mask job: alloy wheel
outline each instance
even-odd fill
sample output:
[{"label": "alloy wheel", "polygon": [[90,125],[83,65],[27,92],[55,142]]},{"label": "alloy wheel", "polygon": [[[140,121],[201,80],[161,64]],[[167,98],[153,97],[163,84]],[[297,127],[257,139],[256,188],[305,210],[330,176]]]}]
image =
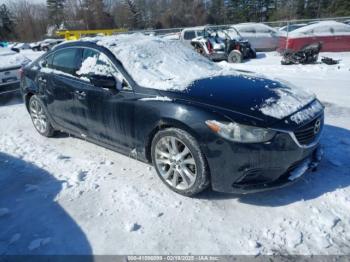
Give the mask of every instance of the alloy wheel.
[{"label": "alloy wheel", "polygon": [[30,113],[33,123],[35,127],[40,133],[44,133],[47,131],[48,125],[48,121],[42,106],[40,104],[37,100],[32,100],[30,104]]},{"label": "alloy wheel", "polygon": [[157,143],[155,149],[155,163],[159,172],[164,180],[172,187],[179,190],[185,190],[190,188],[195,183],[197,174],[197,167],[196,162],[189,148],[179,139],[175,137],[171,136],[165,136],[160,139]]}]

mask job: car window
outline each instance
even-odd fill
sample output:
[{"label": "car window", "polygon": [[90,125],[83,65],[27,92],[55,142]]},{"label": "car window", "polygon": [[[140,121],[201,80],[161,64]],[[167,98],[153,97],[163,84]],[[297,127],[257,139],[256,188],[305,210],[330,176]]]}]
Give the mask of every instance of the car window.
[{"label": "car window", "polygon": [[197,37],[203,36],[203,30],[198,30],[197,32],[196,30]]},{"label": "car window", "polygon": [[334,25],[333,24],[332,29],[335,34],[344,33],[350,33],[350,26],[342,25]]},{"label": "car window", "polygon": [[184,39],[187,40],[191,40],[196,37],[195,31],[185,31],[184,34]]},{"label": "car window", "polygon": [[314,30],[314,33],[317,34],[328,34],[332,33],[331,28],[328,26],[318,26],[320,27],[316,27]]},{"label": "car window", "polygon": [[86,48],[83,52],[83,56],[79,70],[77,70],[77,74],[82,80],[89,81],[89,76],[93,75],[108,76],[113,76],[117,81],[117,88],[120,89],[130,89],[130,88],[123,76],[116,68],[111,62],[105,54],[93,49]]},{"label": "car window", "polygon": [[256,33],[256,32],[255,28],[251,27],[243,27],[239,29],[239,32],[248,33]]},{"label": "car window", "polygon": [[53,54],[52,54],[48,56],[43,58],[43,59],[39,61],[39,63],[40,67],[45,68],[52,68],[53,56]]},{"label": "car window", "polygon": [[78,68],[78,63],[77,63],[79,55],[78,49],[76,48],[68,48],[63,50],[57,51],[54,55],[52,63],[52,68],[59,71],[72,75],[76,75],[76,72]]}]

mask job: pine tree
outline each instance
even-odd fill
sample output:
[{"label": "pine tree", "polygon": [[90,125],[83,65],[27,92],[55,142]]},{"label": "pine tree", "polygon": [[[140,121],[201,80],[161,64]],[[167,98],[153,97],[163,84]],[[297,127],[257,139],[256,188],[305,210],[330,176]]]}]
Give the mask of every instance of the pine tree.
[{"label": "pine tree", "polygon": [[138,29],[140,29],[142,26],[142,17],[141,13],[138,8],[134,1],[135,0],[124,0],[125,5],[127,6],[132,15],[132,22],[133,28]]},{"label": "pine tree", "polygon": [[58,27],[60,26],[64,19],[64,4],[65,0],[47,0],[47,7],[51,24],[54,25],[56,25]]},{"label": "pine tree", "polygon": [[0,7],[0,31],[0,39],[3,40],[9,40],[14,37],[14,23],[12,19],[12,15],[10,11],[5,4],[2,4]]}]

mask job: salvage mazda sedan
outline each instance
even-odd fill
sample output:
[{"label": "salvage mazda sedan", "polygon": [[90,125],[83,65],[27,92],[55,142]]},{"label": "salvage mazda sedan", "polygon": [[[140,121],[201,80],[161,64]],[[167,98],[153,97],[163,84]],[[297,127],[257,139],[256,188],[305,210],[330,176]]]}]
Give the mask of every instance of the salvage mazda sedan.
[{"label": "salvage mazda sedan", "polygon": [[241,72],[219,66],[186,47],[180,42],[137,34],[106,37],[99,37],[61,44],[22,70],[21,88],[26,106],[36,129],[42,135],[48,137],[54,136],[56,131],[63,131],[121,153],[134,157],[139,160],[153,164],[161,180],[172,190],[183,195],[192,196],[209,187],[216,191],[238,193],[255,192],[284,186],[297,181],[308,170],[315,169],[321,157],[319,142],[323,126],[324,107],[315,97],[284,82],[265,78],[250,72]]}]

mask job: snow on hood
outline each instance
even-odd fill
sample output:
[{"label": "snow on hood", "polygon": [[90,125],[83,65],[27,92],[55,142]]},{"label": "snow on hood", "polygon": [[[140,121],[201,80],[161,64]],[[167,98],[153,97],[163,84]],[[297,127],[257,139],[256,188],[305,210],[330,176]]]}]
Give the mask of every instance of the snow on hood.
[{"label": "snow on hood", "polygon": [[296,124],[300,124],[307,120],[311,119],[316,116],[319,112],[323,110],[324,108],[321,103],[317,100],[315,100],[310,106],[298,112],[290,117],[290,120],[296,123]]},{"label": "snow on hood", "polygon": [[[299,88],[289,83],[282,80],[278,80],[282,87],[272,88],[278,98],[270,98],[266,100],[259,106],[259,110],[265,115],[273,117],[278,119],[282,119],[298,111],[311,102],[315,99],[315,95]],[[302,115],[292,120],[295,122],[302,121],[308,115]],[[271,89],[271,87],[267,86],[265,87]]]},{"label": "snow on hood", "polygon": [[1,50],[0,53],[0,68],[2,69],[14,67],[19,67],[26,63],[30,61],[30,60],[21,54],[14,52],[13,51],[8,49],[7,51]]},{"label": "snow on hood", "polygon": [[116,57],[120,60],[124,67],[140,86],[162,90],[177,90],[181,91],[186,89],[193,81],[204,78],[208,78],[220,75],[229,74],[233,75],[238,73],[233,70],[225,70],[202,56],[190,48],[187,47],[179,41],[173,41],[152,36],[146,36],[142,34],[133,34],[131,35],[121,35],[101,38],[96,44],[106,47],[111,50]]}]

